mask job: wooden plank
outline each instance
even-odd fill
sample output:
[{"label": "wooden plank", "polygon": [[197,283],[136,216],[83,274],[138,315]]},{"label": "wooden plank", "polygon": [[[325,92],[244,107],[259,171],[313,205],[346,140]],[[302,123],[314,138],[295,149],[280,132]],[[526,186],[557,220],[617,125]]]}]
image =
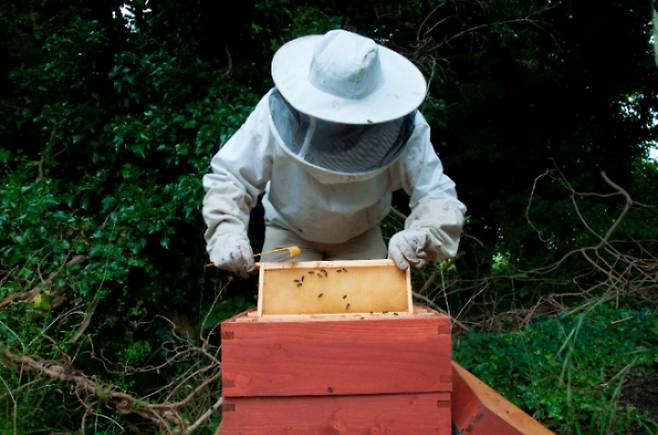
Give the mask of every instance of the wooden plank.
[{"label": "wooden plank", "polygon": [[450,393],[429,393],[422,394],[356,396],[310,397],[266,398],[230,398],[225,400],[222,409],[222,435],[242,434],[246,435],[299,434],[450,434]]},{"label": "wooden plank", "polygon": [[279,315],[267,315],[259,318],[256,307],[251,308],[234,316],[226,321],[249,322],[296,321],[316,321],[339,320],[354,320],[363,318],[367,319],[400,318],[413,318],[426,316],[443,315],[443,314],[424,305],[413,305],[413,312],[409,313],[405,312],[391,312],[353,313],[331,314],[301,314]]},{"label": "wooden plank", "polygon": [[265,268],[260,264],[258,275],[259,273],[258,285],[257,308],[257,314],[259,317],[263,315],[263,284],[265,280]]},{"label": "wooden plank", "polygon": [[414,313],[414,309],[415,309],[413,301],[413,290],[411,280],[411,266],[404,271],[405,275],[405,284],[407,296],[407,305],[408,309],[406,311],[409,313]]},{"label": "wooden plank", "polygon": [[391,260],[360,260],[356,261],[318,261],[275,263],[260,262],[258,309],[259,315],[280,315],[303,314],[390,312],[412,312],[410,272],[399,270]]},{"label": "wooden plank", "polygon": [[419,317],[430,317],[431,315],[427,313],[388,312],[359,313],[339,314],[297,314],[275,315],[267,315],[259,317],[255,310],[247,316],[237,319],[237,321],[251,323],[260,322],[269,323],[267,322],[298,321],[318,322],[331,321],[344,321],[383,319],[411,319]]},{"label": "wooden plank", "polygon": [[324,321],[361,320],[414,318],[427,317],[439,315],[443,316],[443,314],[422,305],[414,305],[412,313],[404,312],[391,312],[353,313],[331,314],[299,314],[277,315],[268,315],[259,317],[256,309],[252,308],[236,315],[225,321],[248,322],[269,322],[292,321]]},{"label": "wooden plank", "polygon": [[453,361],[453,379],[452,414],[453,422],[462,435],[486,435],[490,434],[505,435],[518,435],[522,434],[547,435],[553,433],[473,375],[458,364]]},{"label": "wooden plank", "polygon": [[357,267],[389,266],[394,264],[392,260],[388,259],[374,259],[372,260],[347,260],[325,261],[297,261],[273,262],[260,262],[259,265],[266,265],[267,269],[273,270],[276,269],[289,269],[301,266],[319,267],[340,265],[344,266]]},{"label": "wooden plank", "polygon": [[225,397],[248,396],[289,396],[433,392],[451,391],[451,347],[450,322],[447,317],[439,314],[429,315],[425,313],[416,317],[391,316],[387,318],[374,316],[332,321],[228,321],[221,324],[223,393]]}]

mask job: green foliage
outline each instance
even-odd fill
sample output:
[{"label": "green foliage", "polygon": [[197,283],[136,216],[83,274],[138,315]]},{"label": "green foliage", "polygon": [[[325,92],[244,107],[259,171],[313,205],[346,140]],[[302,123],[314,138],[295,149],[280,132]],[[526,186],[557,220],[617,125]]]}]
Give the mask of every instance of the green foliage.
[{"label": "green foliage", "polygon": [[[199,213],[202,200],[201,177],[207,170],[211,155],[241,124],[259,96],[228,78],[222,69],[201,60],[185,46],[155,45],[148,34],[135,35],[129,41],[84,9],[73,15],[71,9],[64,8],[52,18],[48,32],[35,40],[34,51],[26,63],[17,57],[27,53],[13,52],[16,65],[7,75],[13,86],[2,95],[0,109],[2,114],[0,163],[4,177],[0,186],[0,260],[2,272],[0,298],[44,286],[27,305],[15,305],[0,314],[4,326],[0,341],[21,352],[57,358],[60,351],[77,357],[75,365],[141,395],[152,387],[130,375],[105,373],[94,351],[111,358],[109,363],[130,366],[161,362],[167,355],[157,342],[168,335],[168,325],[153,322],[154,316],[176,313],[193,317],[205,315],[204,301],[215,293],[225,277],[205,272],[204,225]],[[19,432],[30,432],[52,421],[49,413],[36,417],[24,411],[36,402],[54,401],[48,409],[60,409],[50,388],[34,396],[23,393],[17,403]],[[79,342],[71,341],[82,318],[77,314],[63,319],[57,315],[65,308],[90,306],[98,303],[81,355]],[[223,301],[210,320],[225,318],[246,306],[243,298]],[[67,418],[78,419],[80,410],[73,399],[66,402],[58,424],[66,425]],[[84,256],[85,262],[66,266],[77,255]],[[36,2],[25,16],[41,13]],[[57,330],[47,331],[48,322],[57,323]],[[19,385],[20,378],[8,377],[10,384]],[[103,421],[100,426],[112,427],[111,421]],[[56,307],[51,295],[59,294]]]},{"label": "green foliage", "polygon": [[629,433],[633,428],[641,430],[658,430],[658,423],[642,411],[623,401],[620,396],[624,383],[631,377],[641,378],[653,374],[658,366],[658,336],[655,325],[658,320],[658,312],[650,308],[630,309],[616,309],[613,304],[595,303],[581,312],[563,313],[553,319],[537,321],[516,332],[495,333],[474,331],[455,337],[455,359],[511,401],[559,433]]},{"label": "green foliage", "polygon": [[[458,306],[473,297],[472,280],[488,278],[484,297],[512,307],[530,303],[553,291],[554,282],[533,282],[524,271],[545,264],[570,249],[597,242],[576,212],[561,178],[549,175],[538,182],[526,223],[525,211],[534,179],[548,169],[559,168],[578,191],[610,191],[598,174],[603,169],[641,203],[658,204],[656,165],[645,158],[655,136],[657,78],[648,43],[648,21],[641,10],[607,0],[593,9],[563,1],[521,4],[510,0],[423,2],[273,0],[237,3],[231,14],[221,2],[129,1],[28,1],[0,3],[0,189],[0,300],[18,298],[0,311],[0,343],[13,351],[55,361],[69,355],[75,368],[143,398],[197,364],[169,366],[153,376],[141,376],[124,368],[156,365],[171,359],[170,340],[198,343],[200,332],[220,341],[213,333],[216,323],[254,304],[255,280],[231,280],[224,274],[206,267],[201,179],[212,155],[242,123],[263,92],[272,86],[268,68],[275,49],[293,37],[343,27],[363,33],[409,56],[427,75],[430,93],[422,109],[432,126],[434,144],[470,213],[461,256],[453,265],[429,267],[425,274],[440,275],[443,284],[463,280],[469,290],[450,297]],[[613,317],[602,307],[587,316],[564,350],[542,335],[552,325],[564,328],[564,338],[575,328],[575,316],[566,315],[517,334],[502,334],[497,340],[518,350],[523,342],[528,350],[518,366],[509,366],[525,384],[495,384],[559,428],[587,431],[645,421],[633,411],[581,418],[567,388],[591,393],[590,407],[610,410],[627,361],[622,356],[594,374],[574,367],[593,367],[581,345],[599,345],[589,321]],[[76,431],[87,410],[58,384],[1,365],[2,431]],[[578,197],[577,202],[590,228],[605,233],[624,205],[619,196],[603,200]],[[623,240],[658,240],[655,209],[635,207],[614,236]],[[93,403],[94,432],[115,433],[119,424],[137,432],[154,431],[134,416],[111,413],[102,403]],[[492,351],[491,367],[477,368],[463,355],[462,362],[484,376],[500,371],[505,357]],[[568,283],[585,262],[580,258],[561,269],[556,281]],[[393,214],[382,224],[387,239],[403,225],[403,218]],[[252,240],[256,246],[262,239],[262,221],[251,219]],[[605,391],[595,389],[603,371],[616,381]],[[523,378],[541,360],[546,379]],[[651,316],[633,311],[634,320],[617,324],[625,329]],[[649,368],[640,351],[629,373]],[[395,207],[406,213],[407,196],[395,194]],[[610,346],[636,330],[618,330]],[[629,339],[629,352],[651,344]],[[122,5],[134,15],[123,19]],[[427,289],[432,300],[440,289]],[[463,339],[476,343],[477,333]],[[645,248],[655,255],[655,242]],[[178,319],[173,326],[161,318]]]},{"label": "green foliage", "polygon": [[[255,7],[258,12],[256,20],[251,23],[251,34],[255,41],[261,41],[270,45],[262,45],[263,54],[265,58],[269,57],[283,44],[297,37],[313,34],[321,34],[333,29],[341,28],[344,18],[335,14],[335,11],[325,12],[322,7],[315,2],[304,1],[300,2],[288,0],[268,0],[258,2]],[[270,23],[285,23],[281,26],[271,26]]]}]

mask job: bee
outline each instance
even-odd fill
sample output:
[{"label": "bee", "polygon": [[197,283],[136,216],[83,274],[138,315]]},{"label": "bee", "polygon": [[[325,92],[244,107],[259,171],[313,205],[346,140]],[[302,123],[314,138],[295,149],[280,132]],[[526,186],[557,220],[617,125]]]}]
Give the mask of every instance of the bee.
[{"label": "bee", "polygon": [[327,392],[332,393],[333,393],[333,388],[331,386],[327,386]]},{"label": "bee", "polygon": [[297,287],[301,287],[303,285],[301,282],[299,283],[296,284]]},{"label": "bee", "polygon": [[310,275],[314,275],[316,273],[313,271],[308,271],[307,273]]},{"label": "bee", "polygon": [[305,281],[304,280],[304,276],[302,274],[301,278],[301,282]]},{"label": "bee", "polygon": [[393,312],[394,317],[395,316],[398,316],[398,313],[397,312]]},{"label": "bee", "polygon": [[326,270],[324,269],[320,269],[320,270],[324,275],[326,278],[328,275],[328,274]]},{"label": "bee", "polygon": [[349,310],[350,306],[350,303],[347,303],[345,309],[348,310]]},{"label": "bee", "polygon": [[340,273],[342,272],[342,269],[338,269],[337,272]]},{"label": "bee", "polygon": [[347,272],[349,271],[347,269],[343,267],[344,268],[341,268],[342,271]]},{"label": "bee", "polygon": [[323,294],[324,293],[320,293],[316,296],[319,298],[322,298]]},{"label": "bee", "polygon": [[347,298],[347,294],[343,295],[342,299],[346,299]]},{"label": "bee", "polygon": [[300,283],[301,282],[297,279],[294,279],[295,284],[296,283]]}]

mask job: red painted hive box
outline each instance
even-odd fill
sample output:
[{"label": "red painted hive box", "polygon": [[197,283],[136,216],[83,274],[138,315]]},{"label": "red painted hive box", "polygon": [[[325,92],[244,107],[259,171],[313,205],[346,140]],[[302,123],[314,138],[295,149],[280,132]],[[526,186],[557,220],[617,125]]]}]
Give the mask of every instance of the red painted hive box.
[{"label": "red painted hive box", "polygon": [[[422,306],[400,311],[289,315],[261,315],[256,311],[242,313],[222,323],[222,384],[224,400],[222,410],[222,434],[311,434],[315,433],[366,434],[451,434],[450,395],[452,383],[450,319]],[[317,292],[317,288],[299,289]]]}]

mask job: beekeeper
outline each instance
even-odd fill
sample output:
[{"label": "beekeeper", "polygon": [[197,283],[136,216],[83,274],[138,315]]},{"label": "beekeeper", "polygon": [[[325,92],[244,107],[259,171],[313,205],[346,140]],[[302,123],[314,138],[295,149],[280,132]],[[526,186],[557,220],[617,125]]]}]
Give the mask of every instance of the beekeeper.
[{"label": "beekeeper", "polygon": [[[343,30],[332,30],[325,34],[302,37],[286,43],[274,55],[271,67],[274,86],[260,101],[241,127],[211,159],[212,171],[203,177],[204,197],[203,216],[207,226],[205,237],[211,262],[220,268],[245,276],[256,267],[247,232],[250,213],[262,192],[266,226],[263,251],[296,244],[303,251],[298,260],[337,260],[391,258],[399,268],[404,269],[455,256],[464,219],[465,207],[457,198],[454,182],[446,175],[430,141],[430,127],[417,109],[425,97],[426,83],[420,71],[405,57],[360,35]],[[387,251],[379,225],[391,209],[391,193],[401,188],[410,195],[411,213],[406,220],[405,229],[391,236]],[[265,260],[277,260],[274,254]]]}]

